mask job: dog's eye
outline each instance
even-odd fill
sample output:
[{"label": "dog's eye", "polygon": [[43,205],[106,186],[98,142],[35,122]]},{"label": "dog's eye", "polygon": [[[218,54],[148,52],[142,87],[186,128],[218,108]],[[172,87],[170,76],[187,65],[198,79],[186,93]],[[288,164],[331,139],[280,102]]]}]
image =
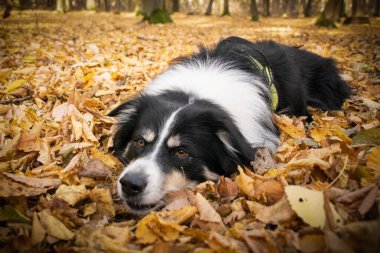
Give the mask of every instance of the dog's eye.
[{"label": "dog's eye", "polygon": [[186,158],[188,157],[188,153],[182,149],[180,149],[175,152],[175,156],[179,158]]},{"label": "dog's eye", "polygon": [[145,140],[144,140],[140,138],[140,139],[135,140],[135,144],[139,147],[141,148],[145,147],[146,143]]}]

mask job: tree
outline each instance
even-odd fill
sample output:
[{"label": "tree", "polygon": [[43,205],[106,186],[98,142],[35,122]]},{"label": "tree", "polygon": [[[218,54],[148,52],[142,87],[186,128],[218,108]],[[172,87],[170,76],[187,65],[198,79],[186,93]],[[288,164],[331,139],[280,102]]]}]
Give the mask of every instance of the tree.
[{"label": "tree", "polygon": [[298,15],[297,7],[298,3],[298,0],[288,0],[287,3],[286,9],[286,13],[287,17],[292,18],[296,18]]},{"label": "tree", "polygon": [[263,16],[266,17],[270,16],[270,0],[263,0]]},{"label": "tree", "polygon": [[315,24],[318,26],[322,26],[327,27],[336,28],[335,20],[336,22],[339,18],[339,12],[340,0],[328,0],[320,16],[317,20]]},{"label": "tree", "polygon": [[142,0],[141,3],[141,11],[137,14],[143,16],[143,21],[147,21],[152,24],[161,23],[169,23],[173,22],[165,6],[165,0]]},{"label": "tree", "polygon": [[210,16],[212,12],[212,8],[213,6],[214,0],[209,0],[209,1],[205,14],[206,16]]},{"label": "tree", "polygon": [[304,6],[304,17],[311,17],[312,10],[313,0],[306,0],[306,2]]},{"label": "tree", "polygon": [[252,21],[258,21],[259,19],[259,14],[257,6],[257,4],[256,0],[251,0],[250,10],[251,14],[251,17]]},{"label": "tree", "polygon": [[229,8],[229,0],[224,0],[224,4],[222,16],[229,15],[230,15]]},{"label": "tree", "polygon": [[370,23],[369,20],[367,4],[366,0],[352,0],[352,6],[351,17],[346,18],[343,23],[344,24],[368,24]]},{"label": "tree", "polygon": [[96,9],[96,5],[95,0],[87,0],[86,3],[86,9],[89,10],[94,10]]},{"label": "tree", "polygon": [[375,0],[375,6],[373,16],[375,17],[379,17],[380,15],[380,0]]},{"label": "tree", "polygon": [[282,15],[281,2],[280,0],[272,0],[272,7],[271,16],[276,17],[280,17]]},{"label": "tree", "polygon": [[172,12],[179,12],[180,10],[180,1],[178,0],[172,0]]}]

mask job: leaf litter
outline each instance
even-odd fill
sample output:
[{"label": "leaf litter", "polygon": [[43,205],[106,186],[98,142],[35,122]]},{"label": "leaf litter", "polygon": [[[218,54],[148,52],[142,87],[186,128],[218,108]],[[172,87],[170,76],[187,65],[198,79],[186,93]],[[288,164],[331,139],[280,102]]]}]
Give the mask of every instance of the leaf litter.
[{"label": "leaf litter", "polygon": [[[380,150],[379,141],[380,117],[379,54],[379,21],[368,27],[348,26],[333,30],[318,29],[312,25],[312,19],[264,19],[259,23],[253,23],[242,17],[227,18],[174,15],[175,24],[165,25],[150,25],[139,23],[137,18],[130,15],[96,14],[86,12],[61,14],[40,12],[40,32],[56,39],[38,35],[33,25],[35,14],[29,11],[17,12],[1,24],[0,99],[0,245],[6,251],[19,251],[118,252],[331,252],[375,252],[379,248],[380,176]],[[116,193],[116,179],[123,166],[111,155],[114,119],[105,115],[121,101],[135,97],[154,76],[165,69],[174,57],[193,52],[197,44],[210,44],[230,35],[241,36],[251,40],[272,39],[293,46],[300,46],[315,53],[335,59],[344,79],[353,87],[353,96],[345,102],[341,111],[325,112],[310,108],[314,119],[309,123],[303,118],[274,115],[280,129],[281,145],[272,157],[266,149],[259,150],[256,160],[252,163],[255,173],[246,168],[239,168],[237,173],[230,178],[220,177],[218,181],[199,184],[195,189],[169,193],[166,199],[167,207],[139,218],[127,214]]]}]

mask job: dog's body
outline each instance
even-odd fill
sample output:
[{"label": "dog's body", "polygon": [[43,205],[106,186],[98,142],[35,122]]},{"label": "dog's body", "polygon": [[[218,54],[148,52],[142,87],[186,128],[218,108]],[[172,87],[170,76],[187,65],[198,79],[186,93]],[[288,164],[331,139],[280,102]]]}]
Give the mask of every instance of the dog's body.
[{"label": "dog's body", "polygon": [[291,115],[309,115],[305,106],[309,105],[326,110],[335,110],[340,108],[342,103],[350,94],[350,89],[340,77],[333,61],[303,50],[278,44],[271,41],[253,43],[237,37],[231,37],[221,41],[212,49],[200,48],[199,52],[189,57],[179,58],[168,70],[157,76],[138,98],[124,103],[112,111],[110,115],[119,117],[119,126],[114,138],[115,155],[128,164],[119,179],[118,190],[121,197],[125,200],[128,211],[140,215],[162,206],[164,197],[166,193],[188,187],[205,180],[217,180],[219,175],[231,175],[239,165],[249,167],[257,148],[266,147],[273,152],[279,143],[278,132],[272,117],[273,110]]}]

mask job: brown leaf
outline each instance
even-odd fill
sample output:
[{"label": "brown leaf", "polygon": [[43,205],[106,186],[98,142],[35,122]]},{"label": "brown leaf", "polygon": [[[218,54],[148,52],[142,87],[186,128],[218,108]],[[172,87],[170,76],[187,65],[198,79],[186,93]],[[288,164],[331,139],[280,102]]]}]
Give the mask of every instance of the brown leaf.
[{"label": "brown leaf", "polygon": [[88,177],[95,178],[99,177],[103,178],[111,176],[112,174],[106,165],[100,160],[96,158],[91,158],[84,167],[80,168],[78,172],[78,175]]},{"label": "brown leaf", "polygon": [[18,182],[8,177],[4,174],[0,174],[0,197],[7,197],[28,196],[37,196],[47,192],[47,188],[34,187],[26,185],[23,183]]},{"label": "brown leaf", "polygon": [[219,181],[217,185],[217,193],[218,193],[220,197],[230,197],[235,198],[239,193],[239,189],[235,183],[229,178],[227,178],[223,176],[221,176],[220,178],[219,176]]},{"label": "brown leaf", "polygon": [[203,221],[209,222],[222,223],[222,219],[220,216],[206,199],[199,193],[197,193],[195,197],[197,207],[200,215],[200,219]]},{"label": "brown leaf", "polygon": [[214,251],[222,253],[234,253],[232,252],[240,253],[249,252],[247,248],[244,244],[243,242],[230,238],[223,236],[216,232],[212,231],[207,241],[207,243]]},{"label": "brown leaf", "polygon": [[37,178],[33,177],[25,176],[21,174],[18,174],[4,173],[7,177],[13,179],[13,180],[26,185],[34,187],[45,188],[51,189],[52,188],[58,187],[61,183],[60,179],[46,178]]},{"label": "brown leaf", "polygon": [[272,223],[276,224],[281,223],[285,223],[290,221],[295,218],[295,213],[292,209],[285,195],[281,198],[282,199],[273,205],[266,207],[261,208],[257,213],[255,217],[257,219],[265,223]]},{"label": "brown leaf", "polygon": [[362,202],[358,209],[359,213],[363,216],[370,211],[370,210],[375,203],[378,193],[379,193],[378,188],[377,186],[374,186],[368,193]]}]

